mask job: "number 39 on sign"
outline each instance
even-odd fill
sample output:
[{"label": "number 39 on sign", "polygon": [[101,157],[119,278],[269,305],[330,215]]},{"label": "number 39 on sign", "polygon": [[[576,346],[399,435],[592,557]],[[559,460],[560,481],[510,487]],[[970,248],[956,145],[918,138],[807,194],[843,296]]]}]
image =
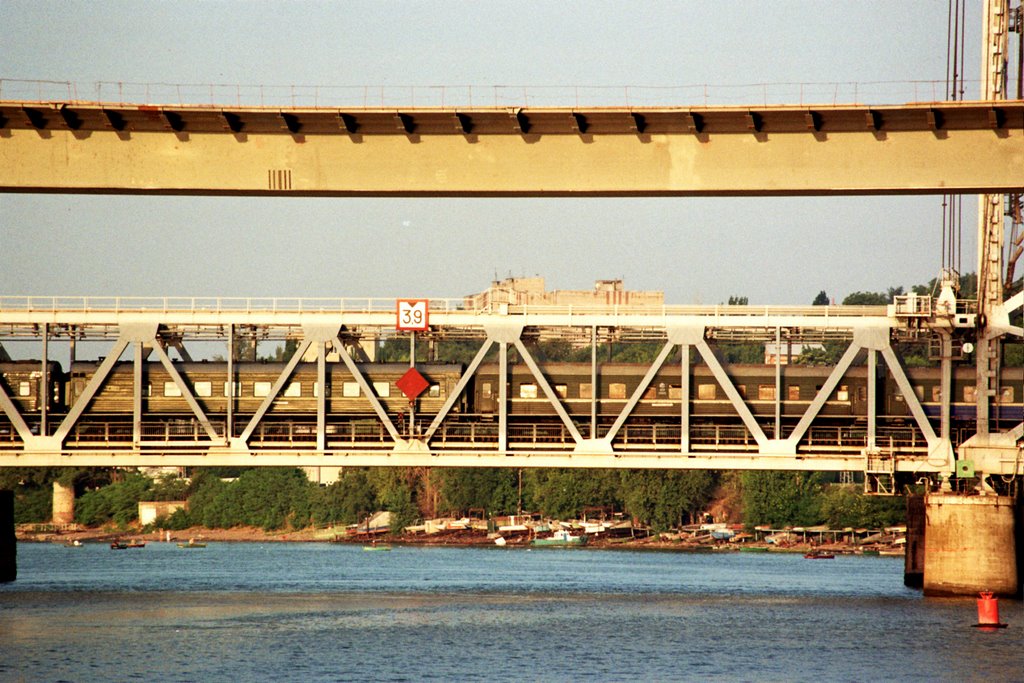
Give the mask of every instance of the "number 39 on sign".
[{"label": "number 39 on sign", "polygon": [[396,327],[398,330],[413,331],[424,331],[428,329],[428,317],[429,313],[428,306],[428,300],[424,299],[397,299],[397,314]]}]

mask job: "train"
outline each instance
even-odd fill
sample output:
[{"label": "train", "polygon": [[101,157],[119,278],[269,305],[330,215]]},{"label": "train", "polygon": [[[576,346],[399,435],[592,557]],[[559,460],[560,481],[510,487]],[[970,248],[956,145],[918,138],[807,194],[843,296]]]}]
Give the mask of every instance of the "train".
[{"label": "train", "polygon": [[[617,418],[651,367],[646,363],[609,362],[598,364],[595,374],[590,363],[548,362],[542,367],[546,380],[569,416],[580,421],[589,420],[593,412],[604,423]],[[176,369],[208,417],[224,416],[233,397],[232,412],[240,418],[257,412],[285,367],[283,362],[235,362],[230,379],[225,361],[174,362]],[[67,413],[83,395],[100,362],[74,361],[67,372],[55,361],[48,362],[45,387],[40,360],[0,362],[0,381],[6,394],[26,420],[40,413],[45,402],[48,415]],[[695,362],[689,369],[689,414],[693,423],[740,424],[738,413],[707,365]],[[485,361],[479,367],[450,406],[450,419],[492,421],[500,414],[499,364]],[[668,362],[659,369],[631,413],[629,419],[653,422],[678,420],[683,408],[681,368]],[[558,420],[556,410],[526,364],[509,363],[506,378],[506,413],[510,420]],[[376,416],[374,408],[364,395],[362,386],[343,363],[329,362],[326,369],[325,408],[332,421],[361,420]],[[822,407],[817,420],[838,425],[866,422],[868,412],[868,368],[854,365],[846,372]],[[142,410],[148,419],[192,417],[193,413],[174,380],[160,362],[143,362]],[[790,365],[781,367],[780,413],[784,422],[794,422],[804,415],[831,373],[831,367]],[[776,366],[733,364],[726,371],[755,418],[768,424],[776,418]],[[120,360],[93,396],[85,416],[130,420],[134,409],[134,363]],[[316,415],[320,390],[316,363],[300,363],[270,406],[268,419]],[[436,415],[454,393],[467,369],[460,363],[433,362],[416,364],[428,385],[414,403],[418,415]],[[358,369],[386,412],[395,416],[407,412],[411,403],[395,385],[410,366],[405,363],[359,363]],[[1003,368],[993,412],[996,425],[1009,427],[1024,421],[1024,372],[1019,368]],[[880,365],[878,369],[875,412],[879,423],[905,424],[912,420],[911,412],[893,377]],[[966,426],[976,415],[975,368],[957,366],[952,379],[951,417],[955,424]],[[906,375],[927,416],[937,424],[941,408],[941,381],[938,367],[909,368]]]}]

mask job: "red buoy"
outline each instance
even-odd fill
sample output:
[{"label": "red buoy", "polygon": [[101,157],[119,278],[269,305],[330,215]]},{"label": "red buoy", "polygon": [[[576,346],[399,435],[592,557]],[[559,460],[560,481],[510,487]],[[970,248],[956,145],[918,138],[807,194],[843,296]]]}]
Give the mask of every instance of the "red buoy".
[{"label": "red buoy", "polygon": [[977,601],[978,623],[973,626],[981,628],[1006,628],[1007,624],[1000,623],[998,609],[998,599],[993,597],[993,592],[979,592],[980,597]]}]

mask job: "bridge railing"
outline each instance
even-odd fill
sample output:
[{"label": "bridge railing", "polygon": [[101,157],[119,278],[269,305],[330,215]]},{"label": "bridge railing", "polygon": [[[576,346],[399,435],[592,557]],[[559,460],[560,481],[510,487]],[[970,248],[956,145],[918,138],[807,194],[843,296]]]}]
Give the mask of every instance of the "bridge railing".
[{"label": "bridge railing", "polygon": [[[168,315],[202,313],[275,313],[290,314],[313,313],[395,313],[396,298],[363,297],[325,298],[290,297],[263,298],[241,297],[22,296],[0,295],[0,313],[20,312],[31,313],[164,313]],[[586,315],[740,317],[773,317],[798,316],[827,318],[842,317],[886,317],[886,306],[866,306],[692,305],[598,304],[594,303],[568,304],[529,303],[521,304],[475,303],[469,298],[429,298],[430,314],[447,313],[538,315],[573,317]]]},{"label": "bridge railing", "polygon": [[[520,107],[675,107],[720,105],[857,104],[899,104],[948,100],[945,81],[935,80],[844,82],[784,82],[737,84],[688,84],[668,86],[518,85],[278,85],[97,81],[89,83],[44,80],[0,79],[0,99],[75,102],[101,102],[128,105],[213,105],[247,107],[349,108]],[[980,81],[966,81],[969,92],[980,92]]]}]

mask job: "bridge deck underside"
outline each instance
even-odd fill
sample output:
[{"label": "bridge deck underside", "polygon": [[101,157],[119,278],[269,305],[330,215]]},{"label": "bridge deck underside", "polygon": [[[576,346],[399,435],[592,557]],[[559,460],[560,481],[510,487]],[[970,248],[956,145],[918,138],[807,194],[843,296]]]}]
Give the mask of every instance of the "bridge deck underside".
[{"label": "bridge deck underside", "polygon": [[883,107],[833,106],[649,109],[358,109],[251,109],[215,107],[161,107],[0,101],[0,191],[369,196],[545,196],[1008,192],[1024,189],[1024,102],[948,102]]}]

